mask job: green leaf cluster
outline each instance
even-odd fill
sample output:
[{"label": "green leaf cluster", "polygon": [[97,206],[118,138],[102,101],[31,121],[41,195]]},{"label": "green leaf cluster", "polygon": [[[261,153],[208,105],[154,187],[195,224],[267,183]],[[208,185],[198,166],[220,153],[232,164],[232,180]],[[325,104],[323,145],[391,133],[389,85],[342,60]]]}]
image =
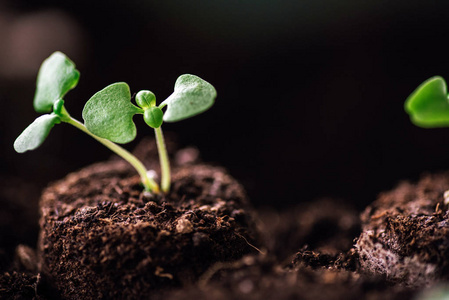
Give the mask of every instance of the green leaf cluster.
[{"label": "green leaf cluster", "polygon": [[64,114],[62,97],[70,90],[77,86],[80,75],[79,71],[75,69],[75,64],[61,52],[55,52],[43,62],[38,74],[36,91],[34,99],[34,107],[37,112],[54,112],[39,117],[31,124],[27,127],[14,143],[14,149],[20,153],[35,149],[41,145],[49,134],[54,125],[58,124],[68,116]]},{"label": "green leaf cluster", "polygon": [[[159,186],[149,175],[144,165],[130,153],[115,143],[127,143],[135,139],[137,130],[133,120],[134,115],[139,114],[143,115],[144,121],[155,131],[161,166],[162,182],[162,191],[167,192],[170,186],[170,166],[161,127],[163,122],[176,122],[198,114],[205,111],[213,105],[216,95],[214,87],[209,83],[194,75],[186,74],[179,77],[176,82],[173,94],[158,106],[156,104],[156,97],[151,91],[143,90],[136,94],[136,105],[131,103],[131,94],[129,86],[124,82],[117,82],[106,87],[93,95],[85,104],[82,114],[85,124],[81,123],[70,116],[65,107],[63,97],[78,84],[80,74],[73,62],[61,52],[55,52],[43,62],[38,74],[36,91],[34,99],[34,107],[37,112],[48,113],[39,117],[23,131],[14,143],[15,150],[20,153],[35,149],[41,145],[49,134],[54,125],[64,122],[71,124],[89,135],[129,162],[134,167],[141,177],[142,182],[146,189],[159,193]],[[166,113],[161,109],[167,106]]]},{"label": "green leaf cluster", "polygon": [[[83,119],[88,130],[97,135],[117,143],[127,143],[133,140],[136,135],[136,127],[133,120],[134,115],[138,114],[142,114],[146,124],[153,128],[159,128],[163,122],[176,122],[196,115],[203,112],[212,106],[216,97],[216,92],[214,87],[209,83],[195,75],[185,74],[179,77],[175,83],[174,92],[158,106],[156,106],[156,97],[150,90],[139,91],[136,96],[136,100],[137,106],[131,103],[131,95],[127,83],[115,83],[98,92],[91,98],[87,102],[83,110]],[[165,113],[161,110],[167,105]]]}]

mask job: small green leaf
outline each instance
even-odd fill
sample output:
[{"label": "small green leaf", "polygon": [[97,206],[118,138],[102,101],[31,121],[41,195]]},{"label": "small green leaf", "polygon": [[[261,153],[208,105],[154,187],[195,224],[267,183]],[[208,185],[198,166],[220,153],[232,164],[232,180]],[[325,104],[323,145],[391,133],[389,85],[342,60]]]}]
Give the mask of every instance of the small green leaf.
[{"label": "small green leaf", "polygon": [[19,153],[25,152],[29,150],[33,150],[40,146],[44,141],[55,124],[59,124],[61,122],[59,117],[54,114],[47,114],[39,117],[22,132],[19,137],[15,140],[14,145],[14,149]]},{"label": "small green leaf", "polygon": [[37,112],[50,112],[55,102],[63,97],[66,93],[77,85],[80,75],[80,74],[75,68],[75,64],[61,52],[55,52],[43,62],[39,71],[37,79],[37,86],[34,101],[34,107]]},{"label": "small green leaf", "polygon": [[158,107],[150,107],[144,111],[144,120],[147,124],[148,125],[153,128],[158,128],[162,125],[163,121],[163,114],[162,110]]},{"label": "small green leaf", "polygon": [[141,90],[143,91],[139,91],[136,96],[136,102],[138,106],[142,108],[146,108],[151,107],[156,105],[156,98],[154,94],[150,91],[146,90]]},{"label": "small green leaf", "polygon": [[167,122],[176,122],[196,115],[210,108],[213,104],[217,94],[215,88],[209,83],[194,75],[184,74],[178,78],[175,84],[174,93],[167,98],[159,107],[167,105],[167,109],[164,115],[163,120]]},{"label": "small green leaf", "polygon": [[133,140],[136,136],[136,127],[132,119],[135,114],[144,112],[142,110],[131,103],[131,96],[129,86],[123,82],[119,82],[108,86],[91,97],[83,108],[82,116],[85,121],[85,125],[89,131],[98,136],[117,143],[127,143]]},{"label": "small green leaf", "polygon": [[407,99],[405,103],[405,109],[414,124],[418,126],[427,128],[434,127],[444,127],[449,126],[449,103],[446,84],[443,78],[438,76],[436,76],[427,80],[418,87]]}]

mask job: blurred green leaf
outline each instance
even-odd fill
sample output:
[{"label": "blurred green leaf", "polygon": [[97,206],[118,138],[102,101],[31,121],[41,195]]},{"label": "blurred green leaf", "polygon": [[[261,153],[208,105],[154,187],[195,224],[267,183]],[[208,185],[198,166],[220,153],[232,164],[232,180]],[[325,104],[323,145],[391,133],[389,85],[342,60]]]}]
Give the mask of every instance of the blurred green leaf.
[{"label": "blurred green leaf", "polygon": [[444,79],[438,75],[427,80],[418,87],[407,99],[405,103],[405,109],[414,124],[418,126],[427,128],[436,127],[444,127],[449,126],[449,103],[446,83]]},{"label": "blurred green leaf", "polygon": [[37,86],[34,101],[34,107],[37,112],[50,112],[55,102],[63,97],[66,93],[77,85],[79,79],[80,73],[75,69],[75,65],[67,56],[60,52],[55,52],[43,62],[39,71],[37,79]]},{"label": "blurred green leaf", "polygon": [[438,285],[429,287],[418,292],[416,296],[413,298],[416,300],[448,300],[449,298],[449,287],[444,285],[445,284],[440,284]]},{"label": "blurred green leaf", "polygon": [[167,122],[175,122],[194,116],[207,110],[213,105],[217,94],[215,88],[209,83],[194,75],[184,74],[178,78],[175,84],[174,93],[161,103],[160,107],[167,104],[167,109],[164,115],[163,120]]},{"label": "blurred green leaf", "polygon": [[136,136],[136,127],[132,118],[137,113],[144,113],[141,109],[130,103],[131,97],[129,86],[123,82],[118,82],[110,85],[98,92],[90,98],[84,107],[82,114],[86,126],[89,131],[98,136],[117,143],[127,143],[133,140]]},{"label": "blurred green leaf", "polygon": [[59,117],[54,114],[47,114],[39,117],[25,129],[15,141],[14,144],[14,149],[19,153],[25,152],[29,150],[33,150],[40,146],[44,141],[55,124],[59,124],[61,122]]}]

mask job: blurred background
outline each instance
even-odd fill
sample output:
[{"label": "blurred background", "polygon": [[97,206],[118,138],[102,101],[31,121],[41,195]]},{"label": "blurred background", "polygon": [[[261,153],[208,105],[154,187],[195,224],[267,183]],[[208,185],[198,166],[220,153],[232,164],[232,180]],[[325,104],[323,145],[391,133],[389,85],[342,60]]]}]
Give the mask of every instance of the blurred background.
[{"label": "blurred background", "polygon": [[[0,0],[0,162],[2,185],[11,185],[9,178],[25,180],[39,188],[90,163],[107,159],[111,151],[69,125],[56,126],[43,147],[21,155],[14,152],[12,144],[21,131],[38,116],[32,106],[37,71],[42,61],[56,50],[64,51],[76,64],[82,75],[78,87],[66,96],[66,106],[73,116],[80,119],[83,105],[95,92],[116,81],[128,81],[133,92],[149,88],[161,102],[171,94],[176,77],[184,73],[196,74],[213,84],[219,93],[215,106],[208,112],[181,123],[165,124],[164,131],[176,133],[182,146],[197,145],[204,160],[225,166],[243,183],[255,206],[284,207],[326,196],[336,197],[361,209],[374,200],[379,192],[390,189],[403,179],[416,180],[423,172],[449,169],[449,129],[426,130],[412,126],[403,109],[404,100],[424,80],[434,75],[449,78],[448,34],[449,30],[449,1],[326,0],[242,1],[228,0],[186,1],[99,0],[95,1],[75,0],[55,1]],[[138,139],[154,133],[137,117]],[[125,146],[131,150],[136,142]]]}]

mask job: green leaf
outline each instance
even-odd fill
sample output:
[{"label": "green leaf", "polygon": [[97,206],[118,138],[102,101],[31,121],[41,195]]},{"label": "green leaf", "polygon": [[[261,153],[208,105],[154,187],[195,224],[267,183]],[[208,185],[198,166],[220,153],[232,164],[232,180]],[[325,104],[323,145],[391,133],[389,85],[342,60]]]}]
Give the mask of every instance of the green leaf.
[{"label": "green leaf", "polygon": [[159,107],[167,105],[167,109],[164,115],[163,120],[167,122],[176,122],[196,115],[210,108],[214,103],[217,94],[215,88],[209,83],[194,75],[184,74],[178,78],[175,84],[174,93],[167,98]]},{"label": "green leaf", "polygon": [[436,76],[427,80],[418,87],[407,99],[405,103],[405,109],[414,124],[418,126],[427,128],[436,127],[444,127],[449,126],[449,103],[446,83],[442,77]]},{"label": "green leaf", "polygon": [[150,91],[146,90],[141,90],[143,91],[139,91],[136,95],[136,102],[138,106],[144,109],[150,107],[152,107],[156,105],[156,98],[154,94]]},{"label": "green leaf", "polygon": [[131,103],[131,96],[129,86],[123,82],[119,82],[108,86],[91,97],[83,108],[82,116],[85,121],[85,125],[89,131],[98,136],[117,143],[127,143],[133,140],[136,136],[136,127],[132,119],[135,114],[144,112],[142,110]]},{"label": "green leaf", "polygon": [[14,149],[19,153],[25,152],[29,150],[33,150],[40,146],[44,141],[55,124],[59,124],[61,122],[59,117],[54,114],[47,114],[39,117],[22,132],[19,137],[15,140],[14,145]]},{"label": "green leaf", "polygon": [[147,124],[149,126],[153,128],[158,128],[162,125],[163,121],[163,114],[162,110],[158,107],[150,107],[144,111],[144,120]]},{"label": "green leaf", "polygon": [[43,62],[39,71],[37,79],[37,86],[34,101],[34,107],[37,112],[50,112],[55,102],[63,97],[66,93],[77,85],[80,74],[75,68],[75,64],[61,52],[55,52]]}]

